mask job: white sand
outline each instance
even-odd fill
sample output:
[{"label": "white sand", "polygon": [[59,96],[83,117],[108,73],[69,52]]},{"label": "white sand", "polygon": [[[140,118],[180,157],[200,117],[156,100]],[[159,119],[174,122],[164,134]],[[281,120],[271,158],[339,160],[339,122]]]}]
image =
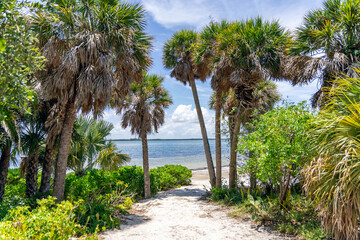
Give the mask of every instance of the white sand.
[{"label": "white sand", "polygon": [[[146,239],[166,240],[171,239],[192,239],[197,240],[204,239],[241,239],[239,240],[252,239],[262,240],[269,239],[285,239],[276,234],[262,228],[251,222],[233,218],[229,216],[230,209],[212,203],[206,200],[204,196],[205,192],[204,185],[209,188],[207,170],[193,171],[192,185],[159,193],[153,198],[135,203],[129,215],[125,216],[120,230],[113,230],[107,231],[100,236],[106,239],[137,239],[141,240]],[[223,177],[227,178],[228,174],[228,168],[224,169]]]}]

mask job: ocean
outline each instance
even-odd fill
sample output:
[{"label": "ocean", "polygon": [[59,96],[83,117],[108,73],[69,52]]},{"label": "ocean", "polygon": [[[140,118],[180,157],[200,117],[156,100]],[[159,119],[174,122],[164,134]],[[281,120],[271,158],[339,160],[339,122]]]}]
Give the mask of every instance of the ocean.
[{"label": "ocean", "polygon": [[[148,140],[149,162],[151,168],[152,168],[169,164],[186,166],[191,169],[201,169],[207,167],[205,154],[202,139],[181,139],[177,140]],[[131,157],[131,161],[125,165],[135,166],[142,166],[142,147],[141,140],[115,140],[113,141],[121,152],[127,154]],[[230,147],[228,141],[222,139],[222,166],[229,166],[229,151]],[[209,142],[214,164],[215,166],[215,140],[210,139]]]}]

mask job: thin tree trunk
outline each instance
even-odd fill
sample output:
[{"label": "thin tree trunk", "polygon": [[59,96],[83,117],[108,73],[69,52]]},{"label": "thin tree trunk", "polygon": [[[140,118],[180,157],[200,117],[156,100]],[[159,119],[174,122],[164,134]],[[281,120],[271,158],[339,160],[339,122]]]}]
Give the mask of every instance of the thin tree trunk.
[{"label": "thin tree trunk", "polygon": [[0,202],[2,202],[5,191],[5,186],[7,178],[10,160],[11,152],[11,141],[7,141],[9,142],[3,148],[1,151],[0,164]]},{"label": "thin tree trunk", "polygon": [[200,125],[202,136],[204,147],[206,158],[209,175],[210,181],[211,186],[214,187],[216,183],[216,179],[215,174],[214,167],[211,154],[210,147],[208,139],[205,125],[200,105],[196,87],[194,79],[189,79],[189,81],[192,91],[195,104],[198,118]]},{"label": "thin tree trunk", "polygon": [[238,140],[240,128],[240,118],[237,113],[235,121],[233,121],[234,125],[232,130],[233,130],[232,134],[230,152],[230,158],[229,177],[229,188],[232,188],[237,187],[237,150],[236,152]]},{"label": "thin tree trunk", "polygon": [[56,163],[54,182],[53,192],[53,196],[56,197],[57,201],[61,201],[64,200],[65,181],[66,175],[66,171],[68,158],[71,139],[71,137],[76,116],[76,108],[74,99],[71,99],[66,106],[66,113],[64,119],[63,127],[61,132],[57,158]]},{"label": "thin tree trunk", "polygon": [[42,172],[41,183],[39,191],[41,193],[47,193],[50,189],[51,185],[50,182],[51,178],[53,161],[55,153],[55,143],[54,143],[50,142],[52,143],[47,143],[45,153],[45,158],[43,163]]},{"label": "thin tree trunk", "polygon": [[222,187],[222,179],[221,152],[221,94],[217,91],[216,98],[215,117],[215,134],[216,154],[216,185],[217,189]]},{"label": "thin tree trunk", "polygon": [[35,152],[29,155],[28,158],[26,170],[26,196],[29,198],[33,196],[37,193],[37,187],[38,165],[39,150],[39,146],[37,146]]},{"label": "thin tree trunk", "polygon": [[[255,191],[256,186],[257,186],[256,176],[254,168],[254,166],[252,166],[250,170],[250,189],[252,192]],[[252,158],[254,154],[251,150],[249,153],[249,157]]]},{"label": "thin tree trunk", "polygon": [[285,184],[283,183],[280,184],[280,204],[283,208],[284,207],[283,205],[286,198],[286,197],[290,183],[291,172],[289,168],[288,170],[288,175],[286,176],[286,180]]},{"label": "thin tree trunk", "polygon": [[143,133],[141,134],[142,144],[143,161],[144,179],[144,196],[145,198],[149,198],[151,197],[150,186],[150,178],[149,169],[148,150],[147,134]]}]

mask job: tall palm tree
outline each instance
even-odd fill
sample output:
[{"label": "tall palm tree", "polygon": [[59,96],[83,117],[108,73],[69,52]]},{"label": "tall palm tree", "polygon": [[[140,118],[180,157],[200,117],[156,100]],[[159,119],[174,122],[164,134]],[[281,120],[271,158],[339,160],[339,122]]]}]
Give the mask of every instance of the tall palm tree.
[{"label": "tall palm tree", "polygon": [[[249,119],[254,109],[258,108],[258,102],[255,95],[255,91],[256,87],[267,78],[277,79],[281,78],[282,68],[281,69],[282,60],[291,38],[289,33],[276,21],[264,21],[259,17],[254,19],[249,19],[246,21],[237,23],[221,38],[220,43],[225,43],[225,49],[219,49],[227,55],[231,65],[234,66],[235,71],[231,72],[230,79],[231,83],[235,85],[235,92],[240,104],[239,110],[244,109],[242,119]],[[250,174],[250,185],[253,190],[256,185],[256,176],[252,171]],[[230,40],[225,38],[230,37]]]},{"label": "tall palm tree", "polygon": [[[198,42],[195,49],[194,60],[197,64],[201,64],[205,66],[212,71],[206,71],[206,75],[201,77],[205,78],[209,76],[213,73],[215,68],[221,68],[221,71],[227,72],[229,65],[215,65],[219,57],[221,57],[216,50],[217,43],[217,39],[221,33],[230,26],[230,23],[226,21],[222,21],[218,23],[216,22],[212,22],[207,26],[205,27],[199,35]],[[215,96],[216,96],[214,107],[215,111],[215,134],[216,156],[216,187],[220,188],[222,184],[221,149],[221,117],[222,101],[223,95],[227,92],[230,87],[229,82],[221,73],[216,76],[214,74],[211,80],[211,85],[212,89],[216,92]]]},{"label": "tall palm tree", "polygon": [[360,25],[358,24],[360,20],[360,1],[354,0],[325,0],[322,8],[311,11],[305,15],[303,25],[297,29],[295,40],[291,49],[292,56],[286,58],[284,65],[284,77],[292,80],[294,85],[299,84],[306,84],[318,78],[320,89],[312,96],[312,104],[314,108],[326,104],[324,91],[335,84],[338,75],[345,74],[351,76],[355,73],[351,68],[359,63],[360,57]]},{"label": "tall palm tree", "polygon": [[98,166],[104,169],[114,169],[118,167],[129,160],[129,156],[116,151],[116,146],[110,141],[106,140],[114,126],[110,123],[102,120],[97,120],[81,116],[76,119],[72,135],[72,139],[68,163],[68,168],[75,172],[78,175],[83,175],[87,171],[92,169],[97,166]]},{"label": "tall palm tree", "polygon": [[[228,23],[224,22],[216,23],[212,23],[204,30],[203,37],[204,47],[201,48],[202,45],[200,40],[198,59],[206,58],[206,56],[210,56],[209,64],[212,70],[212,87],[215,89],[226,89],[233,88],[238,102],[237,112],[236,115],[238,119],[247,119],[256,107],[256,99],[254,93],[256,87],[267,78],[273,78],[277,79],[281,78],[282,64],[283,55],[288,44],[291,39],[290,34],[281,27],[277,21],[264,21],[260,17],[253,19],[249,19],[245,21]],[[236,165],[230,164],[232,180],[230,185],[233,186],[236,172]],[[234,126],[237,128],[235,132],[239,132],[239,122]],[[234,136],[234,147],[237,140]],[[214,33],[213,36],[207,32]],[[210,47],[205,44],[209,42]],[[208,49],[206,52],[202,49]],[[209,51],[208,55],[204,54]]]},{"label": "tall palm tree", "polygon": [[335,85],[330,89],[324,89],[330,100],[326,106],[320,111],[315,120],[312,135],[318,155],[303,171],[305,176],[304,186],[307,193],[312,198],[319,209],[323,225],[327,233],[335,239],[358,239],[360,214],[360,164],[359,153],[360,143],[359,139],[360,128],[359,124],[360,120],[360,110],[359,106],[360,92],[360,68],[354,70],[358,76],[354,78],[348,77],[342,77],[337,79]]},{"label": "tall palm tree", "polygon": [[150,188],[150,180],[149,169],[148,152],[147,135],[153,132],[157,132],[159,127],[164,123],[165,113],[164,109],[169,107],[172,101],[166,89],[163,88],[162,83],[164,78],[157,75],[144,75],[143,81],[140,83],[135,83],[131,85],[131,89],[129,95],[124,99],[121,104],[117,106],[118,112],[123,114],[122,119],[122,127],[124,128],[131,127],[131,134],[137,134],[142,140],[143,163],[144,175],[144,182],[145,198],[151,197]]},{"label": "tall palm tree", "polygon": [[62,125],[64,116],[64,109],[59,106],[58,104],[49,102],[49,109],[47,113],[47,119],[45,124],[47,137],[46,138],[46,142],[45,153],[43,161],[42,169],[41,182],[39,190],[39,193],[45,194],[50,190],[51,182],[50,184],[53,167],[53,161],[55,156],[56,150],[56,144],[59,135],[62,129]]},{"label": "tall palm tree", "polygon": [[195,82],[195,79],[200,79],[201,81],[205,81],[207,76],[211,73],[205,64],[197,64],[195,65],[192,59],[193,52],[193,48],[197,40],[197,33],[190,30],[182,30],[177,32],[165,43],[163,51],[163,62],[166,68],[171,69],[171,77],[175,77],[179,81],[186,85],[188,82],[192,90],[194,100],[202,135],[208,170],[211,186],[215,186],[216,179],[214,169],[208,138],[199,100]]},{"label": "tall palm tree", "polygon": [[150,49],[150,37],[144,32],[145,24],[145,18],[143,8],[137,4],[131,4],[109,0],[65,0],[59,1],[53,0],[46,3],[44,7],[36,10],[31,16],[33,28],[38,34],[39,42],[43,55],[46,59],[45,70],[37,74],[40,81],[40,88],[45,99],[56,99],[57,103],[64,108],[65,113],[60,136],[55,172],[53,195],[60,201],[64,199],[65,176],[72,132],[77,110],[86,113],[100,114],[108,104],[111,98],[119,99],[128,91],[131,82],[142,78],[142,70],[147,68],[151,62],[148,53]]}]

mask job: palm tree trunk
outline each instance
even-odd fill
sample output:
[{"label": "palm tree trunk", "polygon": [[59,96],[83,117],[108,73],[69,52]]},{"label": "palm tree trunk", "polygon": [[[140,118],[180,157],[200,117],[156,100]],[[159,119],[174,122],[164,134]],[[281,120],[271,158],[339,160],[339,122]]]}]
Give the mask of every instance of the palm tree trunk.
[{"label": "palm tree trunk", "polygon": [[29,155],[26,169],[26,196],[29,198],[33,196],[37,193],[37,179],[38,173],[37,175],[38,169],[38,164],[39,150],[39,146],[37,146],[35,152]]},{"label": "palm tree trunk", "polygon": [[142,144],[143,161],[144,179],[144,196],[145,198],[149,198],[151,197],[150,186],[150,179],[149,168],[148,151],[148,147],[147,136],[146,132],[145,132],[141,134]]},{"label": "palm tree trunk", "polygon": [[69,152],[70,147],[71,137],[76,116],[75,100],[71,99],[66,106],[66,113],[64,119],[63,127],[61,132],[57,158],[56,163],[54,182],[53,195],[58,200],[56,201],[60,201],[64,200],[65,181],[66,175],[67,164]]},{"label": "palm tree trunk", "polygon": [[216,154],[216,187],[221,189],[222,185],[222,175],[221,170],[222,172],[221,161],[221,94],[217,91],[216,98],[215,117],[215,134]]},{"label": "palm tree trunk", "polygon": [[206,158],[209,175],[210,181],[211,186],[214,187],[216,182],[214,167],[211,154],[210,147],[208,139],[205,125],[200,105],[196,87],[195,81],[192,77],[192,79],[189,79],[189,81],[192,91],[196,109],[198,118],[200,125],[202,136],[204,147]]},{"label": "palm tree trunk", "polygon": [[54,143],[47,143],[45,153],[45,158],[43,163],[42,172],[41,183],[39,191],[41,193],[46,193],[50,190],[51,184],[50,184],[52,169],[53,161],[55,153],[55,148]]},{"label": "palm tree trunk", "polygon": [[232,120],[234,125],[232,129],[233,132],[232,132],[230,152],[230,158],[229,177],[229,188],[233,188],[237,186],[237,181],[236,183],[237,177],[237,170],[236,172],[237,164],[237,150],[236,152],[238,140],[240,128],[240,118],[237,113],[236,115],[236,119]]},{"label": "palm tree trunk", "polygon": [[5,191],[5,186],[7,178],[10,160],[11,152],[11,141],[7,141],[9,142],[1,149],[0,166],[0,202],[2,202]]}]

